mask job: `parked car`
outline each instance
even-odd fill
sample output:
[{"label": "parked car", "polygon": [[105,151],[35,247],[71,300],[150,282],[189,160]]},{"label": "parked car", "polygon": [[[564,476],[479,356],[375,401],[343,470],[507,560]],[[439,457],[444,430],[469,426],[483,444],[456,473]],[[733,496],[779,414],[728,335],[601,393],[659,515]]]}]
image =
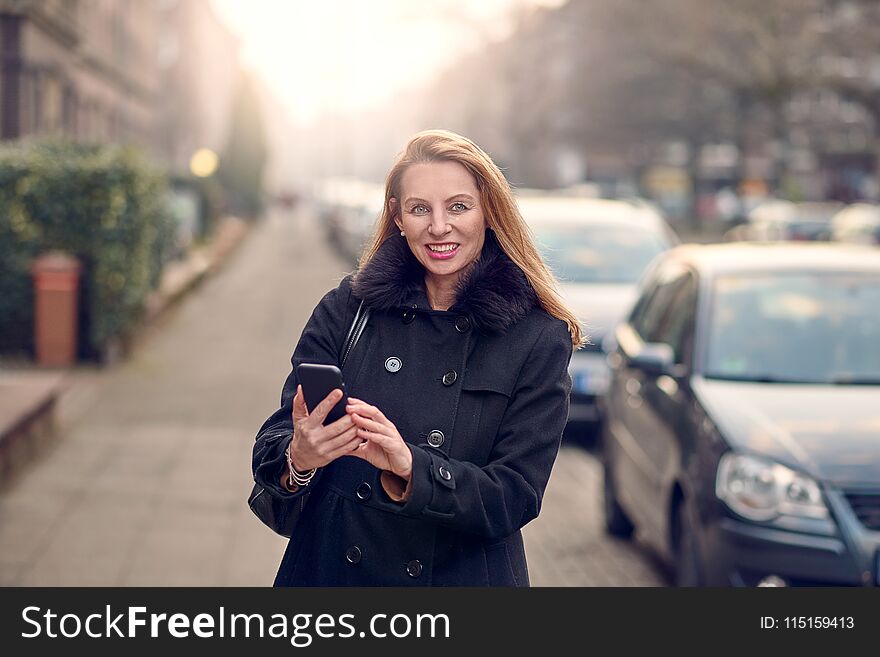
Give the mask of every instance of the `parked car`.
[{"label": "parked car", "polygon": [[329,241],[349,262],[356,263],[372,232],[384,202],[384,186],[367,182],[354,178],[340,177],[323,179],[316,187],[315,198],[318,214]]},{"label": "parked car", "polygon": [[573,355],[570,366],[572,388],[569,421],[596,427],[600,421],[596,399],[607,391],[608,367],[602,345],[604,338],[627,313],[634,299],[638,280],[651,260],[660,253],[678,243],[676,235],[655,208],[644,202],[585,198],[521,197],[518,202],[521,213],[533,231],[543,256],[560,280],[563,297],[585,325],[590,336],[590,344]]},{"label": "parked car", "polygon": [[832,240],[841,242],[860,243],[874,245],[880,245],[880,205],[875,205],[864,203],[857,203],[848,206],[834,215],[831,221],[832,227]]},{"label": "parked car", "polygon": [[796,203],[784,200],[772,199],[758,205],[747,214],[747,228],[744,238],[754,241],[827,241],[831,239],[831,218],[845,206],[839,202],[806,202]]},{"label": "parked car", "polygon": [[339,225],[339,242],[342,253],[347,259],[354,263],[358,261],[366,245],[373,233],[376,222],[382,211],[384,200],[384,188],[380,185],[364,184],[360,196],[341,209],[345,218]]},{"label": "parked car", "polygon": [[880,585],[880,258],[872,247],[825,244],[740,244],[679,246],[657,260],[647,275],[630,317],[617,328],[617,350],[608,356],[612,370],[603,435],[605,525],[610,534],[626,538],[636,529],[674,568],[677,585]]}]

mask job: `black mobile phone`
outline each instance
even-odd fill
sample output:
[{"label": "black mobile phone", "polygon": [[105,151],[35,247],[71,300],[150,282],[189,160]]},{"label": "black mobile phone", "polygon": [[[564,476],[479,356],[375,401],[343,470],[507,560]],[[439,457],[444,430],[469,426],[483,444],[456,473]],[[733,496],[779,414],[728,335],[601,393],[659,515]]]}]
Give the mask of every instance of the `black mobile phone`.
[{"label": "black mobile phone", "polygon": [[348,400],[344,382],[339,368],[333,365],[302,363],[297,368],[297,377],[302,386],[303,394],[307,409],[311,413],[320,402],[324,400],[331,391],[337,388],[343,390],[343,397],[333,408],[324,420],[324,425],[330,424],[345,415],[345,407]]}]

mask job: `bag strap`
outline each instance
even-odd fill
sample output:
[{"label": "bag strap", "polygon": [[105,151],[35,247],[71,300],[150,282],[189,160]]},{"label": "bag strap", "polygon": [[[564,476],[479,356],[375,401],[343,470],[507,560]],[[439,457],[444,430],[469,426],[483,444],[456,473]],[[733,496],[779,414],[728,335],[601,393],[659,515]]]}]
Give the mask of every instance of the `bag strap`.
[{"label": "bag strap", "polygon": [[340,369],[344,366],[349,354],[357,343],[361,335],[369,317],[370,309],[364,307],[364,301],[362,300],[357,310],[345,341],[344,348],[341,356]]}]

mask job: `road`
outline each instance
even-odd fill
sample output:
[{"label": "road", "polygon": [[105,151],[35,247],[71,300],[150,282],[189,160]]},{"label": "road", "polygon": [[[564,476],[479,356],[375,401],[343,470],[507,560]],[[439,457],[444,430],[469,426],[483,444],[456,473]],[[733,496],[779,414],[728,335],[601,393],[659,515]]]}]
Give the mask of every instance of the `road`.
[{"label": "road", "polygon": [[[258,523],[245,504],[252,482],[248,462],[255,430],[277,405],[281,385],[288,372],[290,352],[315,303],[351,268],[331,251],[306,211],[296,215],[275,214],[255,228],[225,267],[160,319],[140,341],[130,358],[98,373],[83,373],[81,390],[55,447],[0,496],[0,585],[47,586],[261,586],[271,584],[285,542]],[[644,586],[665,585],[652,557],[643,548],[606,537],[601,530],[601,468],[587,450],[564,445],[554,470],[540,517],[524,529],[533,586]]]}]

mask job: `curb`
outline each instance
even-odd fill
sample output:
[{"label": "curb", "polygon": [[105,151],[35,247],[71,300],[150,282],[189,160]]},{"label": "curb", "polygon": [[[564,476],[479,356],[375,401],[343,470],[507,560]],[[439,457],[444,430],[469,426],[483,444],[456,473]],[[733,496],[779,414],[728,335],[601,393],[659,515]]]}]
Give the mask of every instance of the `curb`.
[{"label": "curb", "polygon": [[5,372],[0,378],[0,490],[9,488],[19,473],[42,452],[44,448],[57,437],[56,407],[60,396],[65,392],[67,380],[62,372],[29,372]]},{"label": "curb", "polygon": [[221,219],[214,237],[209,244],[193,250],[185,261],[169,263],[162,275],[162,279],[157,289],[148,296],[142,321],[142,325],[150,323],[194,288],[210,273],[217,271],[239,246],[250,229],[251,225],[243,220],[232,216],[228,216]]}]

